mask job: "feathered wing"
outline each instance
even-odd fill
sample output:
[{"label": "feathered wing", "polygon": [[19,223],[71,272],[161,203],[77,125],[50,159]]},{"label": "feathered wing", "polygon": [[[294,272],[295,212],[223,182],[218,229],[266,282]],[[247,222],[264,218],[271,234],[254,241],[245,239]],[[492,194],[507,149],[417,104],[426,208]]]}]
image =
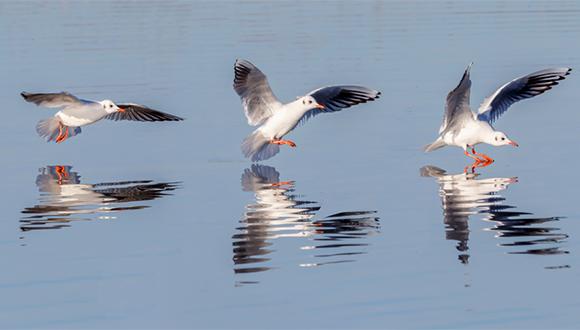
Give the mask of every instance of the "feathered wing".
[{"label": "feathered wing", "polygon": [[234,70],[235,75],[233,87],[235,91],[241,98],[245,114],[248,120],[248,124],[254,126],[262,124],[268,118],[272,115],[274,111],[282,105],[275,96],[272,91],[265,75],[255,66],[247,60],[239,59],[235,61]]},{"label": "feathered wing", "polygon": [[471,82],[470,77],[470,70],[473,63],[469,64],[464,73],[461,80],[456,88],[451,91],[447,96],[446,100],[446,104],[443,121],[439,131],[440,134],[447,129],[459,123],[467,116],[473,117],[473,113],[471,112],[469,103]]},{"label": "feathered wing", "polygon": [[51,108],[64,108],[73,105],[80,105],[84,102],[73,95],[67,92],[55,93],[32,93],[22,92],[21,95],[27,102],[31,102],[37,105],[46,107]]},{"label": "feathered wing", "polygon": [[379,98],[382,92],[361,86],[351,86],[345,85],[343,86],[332,86],[322,87],[307,94],[314,98],[316,102],[324,106],[324,109],[314,109],[307,111],[300,120],[300,124],[315,116],[322,113],[340,111],[355,105],[375,100]]},{"label": "feathered wing", "polygon": [[563,80],[573,69],[564,67],[565,68],[552,68],[539,71],[533,73],[513,80],[503,85],[494,93],[490,97],[486,98],[479,108],[478,113],[478,119],[492,123],[508,110],[507,109],[516,102],[542,94],[558,84],[558,81]]},{"label": "feathered wing", "polygon": [[149,108],[145,106],[131,103],[127,103],[123,104],[118,104],[116,105],[125,110],[122,112],[120,111],[109,114],[103,118],[117,121],[119,120],[142,121],[150,122],[163,121],[179,121],[183,120],[183,118]]}]

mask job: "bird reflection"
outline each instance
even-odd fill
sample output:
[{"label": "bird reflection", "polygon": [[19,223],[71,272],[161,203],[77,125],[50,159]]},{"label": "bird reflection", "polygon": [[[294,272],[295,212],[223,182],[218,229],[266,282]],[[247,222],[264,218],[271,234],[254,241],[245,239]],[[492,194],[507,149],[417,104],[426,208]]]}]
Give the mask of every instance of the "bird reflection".
[{"label": "bird reflection", "polygon": [[71,171],[72,166],[49,166],[40,169],[36,181],[40,193],[39,204],[25,209],[21,212],[25,215],[20,221],[22,231],[53,229],[69,227],[71,222],[93,220],[95,215],[97,219],[110,219],[115,217],[111,215],[122,211],[143,209],[150,206],[140,203],[133,203],[156,199],[167,195],[178,187],[179,183],[175,182],[161,183],[156,183],[150,180],[136,181],[125,181],[89,184],[82,184],[78,173]]},{"label": "bird reflection", "polygon": [[469,217],[475,214],[484,214],[483,220],[491,222],[491,227],[485,229],[496,233],[495,237],[502,240],[499,246],[512,248],[508,254],[537,254],[544,255],[565,254],[569,252],[562,249],[561,244],[568,236],[560,232],[558,228],[546,225],[559,221],[560,217],[532,217],[532,213],[516,211],[514,206],[504,204],[505,200],[499,193],[510,185],[518,182],[516,178],[493,178],[481,179],[478,173],[447,174],[445,170],[432,166],[421,167],[421,176],[436,178],[440,186],[439,190],[442,202],[444,221],[446,228],[446,239],[457,241],[456,248],[459,252],[458,257],[461,263],[467,264],[469,260],[468,245],[470,232],[468,223]]},{"label": "bird reflection", "polygon": [[364,240],[367,235],[378,233],[379,227],[379,219],[376,215],[376,211],[353,211],[337,213],[321,219],[315,219],[320,207],[317,202],[305,200],[294,192],[294,181],[281,181],[279,173],[273,167],[254,164],[242,174],[241,182],[243,191],[254,192],[256,201],[246,206],[246,211],[239,227],[233,237],[234,273],[254,273],[272,269],[272,260],[275,250],[271,247],[277,239],[292,239],[291,243],[299,244],[296,250],[311,254],[303,256],[313,258],[313,262],[299,262],[300,267],[313,267],[322,265],[355,261],[354,256],[366,253],[364,247],[368,245]]}]

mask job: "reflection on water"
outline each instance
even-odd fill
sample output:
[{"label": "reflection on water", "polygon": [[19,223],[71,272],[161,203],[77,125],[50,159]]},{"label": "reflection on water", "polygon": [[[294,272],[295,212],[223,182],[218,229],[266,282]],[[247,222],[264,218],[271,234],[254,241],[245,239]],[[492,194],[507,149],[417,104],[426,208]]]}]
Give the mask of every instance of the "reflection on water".
[{"label": "reflection on water", "polygon": [[314,252],[308,256],[316,259],[311,262],[299,262],[300,267],[310,267],[355,261],[355,256],[366,253],[364,247],[369,246],[364,237],[379,232],[379,218],[375,215],[377,211],[353,211],[337,213],[322,219],[315,219],[316,213],[320,208],[317,202],[305,200],[295,193],[293,181],[280,181],[280,176],[274,167],[254,164],[242,174],[241,182],[243,191],[254,192],[256,202],[249,204],[236,234],[233,234],[234,272],[239,274],[265,271],[273,268],[271,262],[275,251],[272,246],[276,240],[284,238],[297,238],[298,250]]},{"label": "reflection on water", "polygon": [[21,212],[26,215],[20,220],[22,231],[49,229],[57,229],[70,226],[70,222],[91,220],[98,219],[115,219],[112,214],[123,211],[143,209],[150,206],[142,203],[133,203],[156,199],[167,195],[178,187],[179,182],[155,183],[149,180],[137,181],[125,181],[89,184],[82,184],[78,173],[71,171],[72,166],[48,166],[40,169],[36,181],[40,193],[39,204],[26,208]]},{"label": "reflection on water", "polygon": [[516,211],[515,206],[504,204],[505,198],[498,194],[510,185],[517,182],[517,178],[494,178],[480,179],[478,173],[465,173],[450,175],[444,170],[434,166],[426,166],[421,169],[421,176],[436,178],[439,184],[447,239],[458,241],[456,248],[459,252],[458,259],[466,265],[469,261],[469,226],[468,221],[470,216],[476,214],[484,215],[483,219],[492,223],[486,230],[494,232],[496,238],[501,239],[499,246],[512,248],[508,254],[527,254],[544,255],[565,254],[570,252],[562,249],[561,244],[569,236],[560,232],[560,228],[548,226],[549,223],[555,223],[561,219],[560,217],[532,217],[532,213]]}]

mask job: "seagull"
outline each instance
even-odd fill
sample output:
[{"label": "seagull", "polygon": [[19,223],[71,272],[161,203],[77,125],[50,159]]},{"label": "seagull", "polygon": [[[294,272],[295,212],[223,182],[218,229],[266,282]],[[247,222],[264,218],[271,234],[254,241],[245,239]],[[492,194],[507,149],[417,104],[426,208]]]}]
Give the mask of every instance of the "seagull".
[{"label": "seagull", "polygon": [[269,159],[278,153],[281,145],[287,145],[291,147],[297,147],[293,141],[281,139],[300,123],[304,123],[310,118],[322,113],[339,111],[352,106],[377,99],[381,93],[375,90],[360,86],[329,86],[316,89],[305,96],[299,97],[294,101],[286,104],[281,103],[272,92],[266,77],[259,69],[247,60],[237,59],[234,66],[235,77],[233,86],[236,93],[240,96],[246,117],[250,126],[260,126],[243,141],[242,148],[243,154],[254,162]]},{"label": "seagull", "polygon": [[[424,148],[426,153],[449,145],[463,148],[465,155],[475,160],[473,166],[487,166],[495,160],[486,155],[475,151],[474,146],[480,143],[485,143],[495,146],[511,145],[517,147],[517,143],[507,137],[505,133],[495,130],[492,126],[493,122],[506,112],[511,105],[518,101],[539,95],[549,90],[568,75],[572,69],[566,67],[545,69],[513,80],[503,85],[490,96],[484,100],[476,114],[471,111],[469,104],[471,82],[470,77],[471,62],[466,69],[458,86],[448,94],[443,121],[439,131],[439,136],[435,141]],[[471,148],[471,154],[467,151]]]},{"label": "seagull", "polygon": [[60,143],[71,137],[81,133],[81,126],[92,124],[104,118],[117,121],[120,120],[147,121],[151,122],[158,121],[181,121],[183,118],[151,109],[145,106],[132,103],[116,104],[112,100],[94,101],[80,99],[73,95],[67,92],[55,93],[32,93],[22,92],[21,95],[26,101],[31,102],[37,105],[52,108],[59,108],[60,110],[51,118],[39,121],[36,127],[36,131],[41,137],[46,138],[48,142],[54,141]]}]

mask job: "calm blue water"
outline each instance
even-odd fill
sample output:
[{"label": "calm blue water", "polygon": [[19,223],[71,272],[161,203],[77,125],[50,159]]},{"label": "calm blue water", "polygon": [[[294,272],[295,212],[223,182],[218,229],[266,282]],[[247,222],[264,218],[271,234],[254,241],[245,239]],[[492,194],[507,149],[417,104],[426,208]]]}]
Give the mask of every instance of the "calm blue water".
[{"label": "calm blue water", "polygon": [[[517,104],[495,125],[521,144],[520,149],[479,147],[497,161],[473,174],[462,174],[468,159],[455,147],[424,155],[420,147],[436,138],[447,93],[457,84],[466,65],[473,60],[472,106],[514,77],[552,66],[580,67],[580,4],[573,2],[165,2],[25,2],[0,2],[0,96],[5,114],[0,122],[3,189],[0,228],[0,328],[577,328],[580,232],[575,149],[580,115],[576,108],[580,82],[575,73],[547,94]],[[383,91],[381,100],[335,114],[319,116],[288,136],[299,145],[258,166],[242,158],[238,145],[251,132],[232,86],[234,59],[247,57],[266,73],[277,96],[286,101],[325,84],[362,84]],[[24,102],[18,93],[65,91],[90,99],[141,103],[188,119],[178,123],[99,122],[61,145],[44,143],[34,132],[35,123],[54,112]]]}]

